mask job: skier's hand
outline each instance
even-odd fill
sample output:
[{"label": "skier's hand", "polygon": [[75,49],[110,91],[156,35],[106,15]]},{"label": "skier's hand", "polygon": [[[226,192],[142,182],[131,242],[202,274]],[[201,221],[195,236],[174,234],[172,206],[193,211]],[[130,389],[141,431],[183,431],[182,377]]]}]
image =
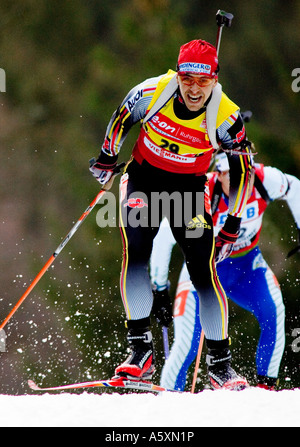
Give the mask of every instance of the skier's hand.
[{"label": "skier's hand", "polygon": [[161,291],[153,290],[153,295],[154,299],[153,303],[152,312],[158,323],[163,326],[168,327],[173,320],[173,316],[171,300],[168,292],[168,288]]},{"label": "skier's hand", "polygon": [[106,163],[107,164],[101,163],[98,158],[98,160],[94,159],[90,160],[90,165],[89,169],[92,174],[97,180],[101,185],[106,185],[104,184],[108,183],[112,176],[116,167],[116,160],[114,163],[110,164]]},{"label": "skier's hand", "polygon": [[218,263],[229,257],[232,252],[234,244],[238,238],[241,219],[231,215],[228,215],[224,227],[220,231],[216,238],[215,243],[215,262]]},{"label": "skier's hand", "polygon": [[215,242],[216,249],[215,256],[215,260],[216,264],[220,262],[221,262],[228,257],[229,257],[232,252],[233,248],[233,244],[231,243],[227,243],[222,239],[218,236],[217,235]]},{"label": "skier's hand", "polygon": [[120,173],[121,169],[126,165],[125,161],[117,165],[118,156],[109,156],[102,152],[101,152],[99,157],[96,161],[95,158],[90,160],[90,165],[89,169],[94,177],[96,178],[103,187],[103,189],[108,190],[110,189],[112,185],[114,180],[114,176]]},{"label": "skier's hand", "polygon": [[298,227],[298,245],[288,253],[287,258],[291,257],[292,256],[298,252],[300,252],[300,230]]}]

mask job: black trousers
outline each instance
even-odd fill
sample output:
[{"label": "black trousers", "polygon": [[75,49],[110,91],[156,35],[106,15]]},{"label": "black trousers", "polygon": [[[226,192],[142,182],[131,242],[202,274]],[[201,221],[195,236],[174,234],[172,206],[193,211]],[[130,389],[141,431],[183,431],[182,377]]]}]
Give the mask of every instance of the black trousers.
[{"label": "black trousers", "polygon": [[217,276],[214,261],[214,237],[212,220],[207,200],[205,206],[205,194],[206,176],[199,176],[188,174],[176,174],[164,171],[154,167],[144,161],[141,166],[134,159],[129,165],[126,172],[122,177],[120,191],[120,227],[123,240],[123,259],[121,277],[121,293],[128,320],[139,320],[149,317],[152,307],[153,301],[149,271],[149,263],[154,238],[158,231],[160,222],[165,215],[169,221],[172,232],[183,253],[191,279],[200,299],[200,321],[207,339],[218,340],[227,338],[227,321],[228,317],[227,298]]}]

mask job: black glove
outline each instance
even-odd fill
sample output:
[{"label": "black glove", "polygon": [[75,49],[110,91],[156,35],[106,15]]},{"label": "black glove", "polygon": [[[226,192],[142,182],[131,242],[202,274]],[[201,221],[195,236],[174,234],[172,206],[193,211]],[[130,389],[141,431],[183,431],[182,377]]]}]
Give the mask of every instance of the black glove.
[{"label": "black glove", "polygon": [[241,219],[229,214],[223,227],[220,231],[216,238],[215,243],[216,248],[215,257],[215,262],[218,263],[229,257],[232,252],[234,243],[235,243],[239,235],[239,232]]},{"label": "black glove", "polygon": [[118,156],[109,156],[102,152],[96,161],[95,159],[90,160],[90,165],[89,169],[92,174],[97,180],[101,185],[105,185],[110,179],[114,173],[117,166],[117,160]]},{"label": "black glove", "polygon": [[298,227],[297,231],[298,229],[298,245],[288,253],[287,258],[291,257],[292,256],[298,252],[300,251],[300,230]]},{"label": "black glove", "polygon": [[167,288],[161,291],[153,290],[153,295],[154,299],[153,303],[152,312],[158,323],[163,326],[168,327],[173,320],[173,314],[171,300]]}]

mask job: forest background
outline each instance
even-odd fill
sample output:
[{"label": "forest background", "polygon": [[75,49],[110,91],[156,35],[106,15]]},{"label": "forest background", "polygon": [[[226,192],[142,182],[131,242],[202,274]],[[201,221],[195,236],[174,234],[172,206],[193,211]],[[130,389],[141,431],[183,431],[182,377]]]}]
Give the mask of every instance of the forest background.
[{"label": "forest background", "polygon": [[[217,31],[215,15],[219,8],[234,14],[232,27],[223,31],[220,55],[220,81],[225,92],[244,110],[252,110],[253,117],[247,128],[248,136],[255,144],[258,153],[256,160],[300,177],[299,86],[294,70],[300,67],[299,53],[300,41],[300,2],[292,0],[237,1],[165,0],[58,0],[16,0],[0,3],[0,66],[6,73],[6,92],[0,92],[0,278],[0,315],[3,320],[100,189],[88,170],[89,158],[98,155],[109,119],[123,98],[132,87],[147,78],[164,73],[170,68],[175,69],[179,48],[185,42],[199,37],[215,44]],[[98,228],[95,209],[5,328],[6,338],[5,352],[0,352],[0,394],[23,394],[29,392],[26,382],[29,377],[44,385],[109,378],[127,353],[125,317],[119,291],[119,279],[122,256],[121,238],[118,227]],[[287,260],[286,253],[297,245],[297,234],[293,219],[284,201],[269,205],[265,217],[261,240],[263,254],[280,282],[286,307],[286,346],[280,374],[280,388],[300,387],[299,361],[300,354],[295,336],[300,325],[299,290],[299,253]],[[255,351],[260,329],[253,316],[230,303],[230,332],[235,364],[252,382],[255,375]],[[182,261],[180,253],[175,248],[170,271],[171,293],[173,297]],[[153,321],[153,328],[158,358],[157,383],[163,360],[161,328]],[[119,160],[127,161],[138,132],[136,125],[124,144]],[[198,390],[205,386],[205,367],[202,359]],[[111,190],[118,196],[118,180]]]}]

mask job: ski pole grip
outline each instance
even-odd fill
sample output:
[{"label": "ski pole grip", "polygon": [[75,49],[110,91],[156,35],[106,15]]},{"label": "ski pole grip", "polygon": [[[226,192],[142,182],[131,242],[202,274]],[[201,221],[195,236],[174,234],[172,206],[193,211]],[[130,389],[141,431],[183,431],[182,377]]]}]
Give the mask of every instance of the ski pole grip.
[{"label": "ski pole grip", "polygon": [[122,162],[113,169],[113,174],[110,180],[103,186],[102,190],[106,191],[110,190],[113,184],[115,176],[119,174],[121,170],[126,164],[125,162]]},{"label": "ski pole grip", "polygon": [[222,10],[218,10],[217,14],[216,15],[216,19],[218,27],[224,26],[225,25],[226,27],[230,27],[233,19],[234,18],[233,14],[229,13],[226,12]]}]

